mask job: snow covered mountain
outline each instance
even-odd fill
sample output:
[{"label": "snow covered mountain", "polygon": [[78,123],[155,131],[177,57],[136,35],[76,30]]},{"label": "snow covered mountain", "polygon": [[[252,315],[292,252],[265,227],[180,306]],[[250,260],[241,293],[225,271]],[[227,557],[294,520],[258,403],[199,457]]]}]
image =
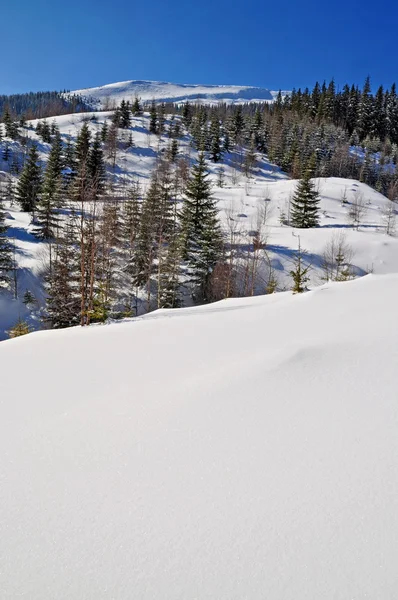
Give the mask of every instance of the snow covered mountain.
[{"label": "snow covered mountain", "polygon": [[[273,102],[278,92],[259,87],[228,85],[201,85],[179,84],[152,81],[132,80],[130,81],[120,82],[97,87],[76,90],[70,93],[81,95],[95,108],[112,108],[123,100],[133,100],[136,96],[146,103],[153,100],[168,102],[184,102],[188,100],[198,102],[202,101],[207,103],[220,102],[234,103],[251,102]],[[283,92],[284,96],[289,92]]]},{"label": "snow covered mountain", "polygon": [[201,307],[155,312],[144,318],[113,325],[40,332],[0,344],[1,384],[0,421],[0,590],[3,599],[58,600],[80,599],[200,600],[305,600],[394,599],[397,591],[398,515],[395,504],[398,495],[397,326],[398,275],[368,276],[351,282],[328,284],[301,296],[284,293],[263,297],[229,300]]}]

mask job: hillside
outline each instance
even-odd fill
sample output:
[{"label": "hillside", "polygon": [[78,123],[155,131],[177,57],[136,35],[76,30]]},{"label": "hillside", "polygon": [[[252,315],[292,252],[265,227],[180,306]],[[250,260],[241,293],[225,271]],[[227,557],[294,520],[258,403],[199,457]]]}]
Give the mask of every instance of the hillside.
[{"label": "hillside", "polygon": [[[351,248],[353,275],[363,275],[371,271],[377,274],[398,273],[398,239],[386,234],[384,211],[389,202],[385,197],[368,186],[355,180],[339,178],[319,178],[315,180],[321,199],[321,227],[298,231],[289,226],[281,224],[281,215],[289,211],[289,200],[297,187],[297,180],[291,179],[264,156],[258,155],[256,167],[249,179],[236,169],[239,154],[231,153],[225,156],[223,167],[225,180],[222,189],[217,184],[220,165],[208,162],[213,186],[213,194],[217,200],[224,233],[228,241],[233,226],[235,244],[243,251],[253,243],[253,232],[260,227],[267,251],[262,254],[258,264],[260,276],[254,293],[263,293],[271,270],[278,284],[278,290],[289,289],[291,285],[290,273],[293,255],[297,248],[299,234],[302,247],[306,252],[305,262],[311,265],[309,286],[316,286],[323,283],[322,256],[328,243],[335,237],[344,234],[346,243]],[[0,340],[5,339],[9,329],[19,317],[26,319],[34,329],[41,328],[39,314],[44,305],[44,295],[41,276],[47,255],[47,245],[33,237],[29,214],[21,213],[17,205],[10,206],[6,204],[8,218],[9,234],[15,244],[18,273],[19,300],[15,302],[11,292],[0,297]],[[168,140],[148,133],[149,117],[145,114],[132,119],[130,131],[133,137],[134,147],[119,150],[115,170],[108,164],[108,177],[114,187],[114,194],[122,196],[124,188],[138,178],[144,192],[148,189],[150,177],[158,156],[167,148]],[[96,113],[64,115],[53,118],[64,140],[75,140],[83,124],[87,121],[93,134],[100,131],[104,121],[110,122],[112,112],[96,112]],[[366,210],[357,229],[351,225],[348,216],[350,204],[358,194],[366,203]],[[192,138],[185,134],[180,141],[180,156],[187,157],[191,164],[196,161],[198,154],[192,147]],[[44,143],[31,127],[25,133],[37,143],[43,164],[47,159],[51,144]],[[25,289],[31,290],[40,305],[32,312],[22,302]],[[11,151],[18,152],[18,142],[9,141]],[[30,127],[37,126],[38,120],[29,122]],[[341,204],[344,194],[348,204]],[[139,305],[139,313],[144,312],[144,306]]]},{"label": "hillside", "polygon": [[278,93],[264,88],[246,86],[226,85],[197,85],[177,84],[165,82],[130,80],[96,87],[77,90],[69,93],[86,98],[88,102],[92,104],[93,108],[112,108],[123,100],[132,101],[136,96],[144,102],[149,102],[153,100],[168,102],[202,101],[207,103],[222,102],[232,103],[273,101]]},{"label": "hillside", "polygon": [[204,599],[337,600],[374,598],[393,600],[398,586],[396,564],[398,529],[396,502],[398,483],[395,461],[398,452],[396,394],[398,276],[368,276],[349,283],[329,284],[300,297],[285,293],[264,297],[224,301],[204,307],[156,312],[141,319],[108,326],[41,332],[1,344],[2,390],[0,408],[0,525],[1,553],[0,590],[6,599],[49,600],[131,598],[166,600]]}]

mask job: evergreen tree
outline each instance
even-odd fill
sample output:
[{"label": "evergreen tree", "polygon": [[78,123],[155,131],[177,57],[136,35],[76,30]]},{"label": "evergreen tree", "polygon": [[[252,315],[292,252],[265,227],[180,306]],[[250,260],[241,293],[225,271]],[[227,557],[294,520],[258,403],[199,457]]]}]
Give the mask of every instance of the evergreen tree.
[{"label": "evergreen tree", "polygon": [[194,165],[192,175],[188,183],[181,213],[182,243],[182,255],[186,262],[189,281],[195,286],[194,295],[205,302],[210,296],[208,287],[211,274],[220,256],[222,247],[222,238],[218,218],[218,213],[216,202],[212,197],[208,171],[203,153],[200,153],[198,163]]},{"label": "evergreen tree", "polygon": [[139,116],[142,114],[142,110],[140,102],[140,99],[137,97],[135,97],[132,108],[132,113],[133,111],[134,116]]},{"label": "evergreen tree", "polygon": [[3,204],[0,196],[0,287],[1,289],[1,284],[9,282],[9,274],[12,269],[13,265],[12,256],[12,249],[11,245],[7,236],[7,227],[5,223],[5,214],[3,208]]},{"label": "evergreen tree", "polygon": [[290,272],[293,281],[293,285],[292,289],[293,293],[300,293],[304,292],[306,288],[305,285],[309,279],[308,274],[310,269],[310,265],[304,266],[304,254],[301,248],[300,241],[299,239],[298,249],[294,257],[294,268]]},{"label": "evergreen tree", "polygon": [[371,78],[367,77],[364,85],[359,104],[358,109],[358,117],[357,124],[356,128],[359,135],[361,141],[370,133],[372,121],[373,111],[373,99],[371,93],[370,79]]},{"label": "evergreen tree", "polygon": [[101,129],[101,141],[105,143],[107,141],[108,129],[108,122],[106,121],[105,120]]},{"label": "evergreen tree", "polygon": [[18,182],[16,197],[23,211],[30,212],[34,215],[37,203],[40,195],[42,182],[42,174],[41,167],[39,163],[39,157],[36,144],[32,144],[29,151],[28,158]]},{"label": "evergreen tree", "polygon": [[48,240],[55,238],[59,222],[58,210],[62,205],[62,151],[61,135],[57,132],[54,138],[46,168],[41,194],[37,204],[35,218],[35,234],[39,239]]},{"label": "evergreen tree", "polygon": [[212,120],[210,130],[210,139],[211,137],[210,150],[211,158],[214,163],[216,163],[220,161],[222,157],[221,143],[220,134],[220,123],[217,117]]},{"label": "evergreen tree", "polygon": [[154,134],[158,133],[158,118],[156,106],[154,99],[151,104],[150,112],[150,116],[149,131]]},{"label": "evergreen tree", "polygon": [[91,137],[91,133],[89,128],[87,122],[84,122],[82,127],[76,139],[75,154],[76,159],[80,167],[84,163],[88,156],[90,148]]},{"label": "evergreen tree", "polygon": [[313,155],[304,173],[303,177],[299,182],[295,193],[292,200],[291,216],[292,226],[300,228],[310,228],[318,226],[319,216],[319,196],[311,179],[313,175],[315,166],[315,155]]},{"label": "evergreen tree", "polygon": [[88,156],[87,163],[88,174],[91,185],[93,199],[97,199],[104,189],[106,173],[101,143],[100,134],[97,133]]},{"label": "evergreen tree", "polygon": [[164,102],[162,102],[159,107],[158,116],[158,132],[160,135],[164,134],[165,130],[165,119],[166,107]]},{"label": "evergreen tree", "polygon": [[119,126],[124,129],[126,129],[130,128],[131,124],[131,111],[130,104],[124,100],[121,101],[120,110],[120,124]]},{"label": "evergreen tree", "polygon": [[47,319],[53,328],[62,328],[77,325],[80,320],[80,300],[78,291],[79,267],[79,260],[77,248],[77,239],[75,225],[76,216],[72,210],[68,215],[64,224],[62,233],[58,239],[55,258],[49,279],[49,286],[46,304]]}]

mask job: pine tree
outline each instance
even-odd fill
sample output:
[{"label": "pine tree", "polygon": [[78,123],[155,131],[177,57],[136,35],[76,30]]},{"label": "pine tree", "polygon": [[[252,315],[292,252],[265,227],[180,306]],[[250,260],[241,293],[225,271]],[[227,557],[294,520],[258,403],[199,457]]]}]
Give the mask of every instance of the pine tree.
[{"label": "pine tree", "polygon": [[300,240],[299,239],[298,249],[294,257],[294,268],[290,272],[293,281],[293,285],[292,289],[293,293],[302,293],[306,290],[305,284],[309,281],[308,273],[310,269],[310,265],[304,266],[304,253],[301,248]]},{"label": "pine tree", "polygon": [[142,109],[140,103],[140,99],[137,97],[135,97],[132,108],[132,113],[133,111],[134,116],[140,116],[142,113]]},{"label": "pine tree", "polygon": [[158,118],[156,106],[154,99],[151,104],[150,115],[149,131],[154,134],[158,133]]},{"label": "pine tree", "polygon": [[76,159],[80,165],[85,162],[88,156],[90,148],[91,137],[91,133],[89,128],[87,122],[84,122],[82,127],[76,139],[75,154]]},{"label": "pine tree", "polygon": [[79,269],[79,260],[77,246],[77,238],[75,226],[76,216],[72,210],[68,215],[64,224],[62,233],[59,237],[56,249],[55,257],[48,283],[49,287],[46,304],[47,319],[53,328],[61,328],[73,326],[78,324],[80,320],[80,300],[78,291]]},{"label": "pine tree", "polygon": [[5,128],[6,137],[8,137],[12,139],[15,139],[17,131],[15,131],[14,123],[13,123],[8,107],[6,107],[3,116],[3,121]]},{"label": "pine tree", "polygon": [[186,262],[188,278],[194,286],[194,295],[201,300],[207,301],[210,295],[208,288],[211,274],[221,253],[222,245],[222,239],[218,217],[217,205],[211,194],[211,185],[209,179],[204,154],[200,153],[198,163],[194,165],[192,175],[188,183],[181,213],[182,245],[182,255]]},{"label": "pine tree", "polygon": [[107,141],[108,129],[108,122],[106,121],[105,120],[101,129],[101,141],[105,143]]},{"label": "pine tree", "polygon": [[19,318],[17,322],[8,332],[9,337],[12,338],[20,337],[21,336],[30,333],[31,329],[27,322]]},{"label": "pine tree", "polygon": [[5,223],[5,213],[4,213],[2,200],[0,197],[0,288],[2,283],[8,283],[10,278],[9,274],[13,267],[12,253],[12,249],[11,245],[7,236],[7,227]]},{"label": "pine tree", "polygon": [[17,199],[23,211],[30,212],[34,215],[41,190],[42,180],[42,174],[41,167],[39,164],[39,157],[36,144],[32,144],[30,148],[28,158],[17,185]]},{"label": "pine tree", "polygon": [[101,134],[97,133],[88,156],[87,163],[88,174],[90,181],[93,199],[97,199],[104,189],[106,174],[100,135]]},{"label": "pine tree", "polygon": [[131,111],[130,104],[124,100],[121,101],[120,110],[120,122],[119,126],[124,129],[128,129],[131,125]]},{"label": "pine tree", "polygon": [[158,116],[158,132],[160,135],[164,134],[165,130],[165,119],[166,107],[164,102],[162,102],[159,107]]},{"label": "pine tree", "polygon": [[39,239],[48,240],[55,238],[59,222],[58,209],[62,207],[62,146],[61,137],[58,131],[55,136],[53,142],[46,168],[41,194],[36,206],[35,223],[35,234]]},{"label": "pine tree", "polygon": [[373,99],[371,93],[370,79],[371,78],[367,77],[364,85],[359,104],[358,109],[358,117],[356,129],[359,135],[361,141],[370,133],[371,127],[372,118],[373,110]]},{"label": "pine tree", "polygon": [[220,124],[219,120],[216,116],[211,123],[210,132],[210,136],[211,140],[210,145],[210,153],[212,161],[216,163],[220,161],[222,157],[221,143],[220,134]]},{"label": "pine tree", "polygon": [[291,215],[291,222],[294,227],[303,228],[310,228],[318,226],[319,216],[319,196],[311,179],[315,166],[315,154],[311,158],[302,178],[299,182],[295,193],[292,200]]}]

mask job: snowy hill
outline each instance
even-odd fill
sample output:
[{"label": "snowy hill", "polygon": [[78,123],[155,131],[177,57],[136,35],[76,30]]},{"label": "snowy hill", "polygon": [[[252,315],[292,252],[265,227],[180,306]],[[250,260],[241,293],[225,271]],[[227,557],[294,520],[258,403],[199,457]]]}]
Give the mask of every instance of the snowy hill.
[{"label": "snowy hill", "polygon": [[2,598],[39,600],[100,599],[183,600],[190,598],[229,600],[383,599],[394,600],[397,590],[398,520],[396,506],[398,487],[396,460],[398,451],[396,299],[398,295],[398,275],[369,276],[351,282],[328,284],[300,297],[285,293],[264,297],[224,301],[207,307],[155,312],[145,318],[108,326],[41,332],[1,344],[0,463],[0,586]]},{"label": "snowy hill", "polygon": [[165,82],[132,80],[130,81],[120,82],[97,87],[76,90],[70,93],[85,97],[95,108],[111,108],[119,104],[123,99],[131,101],[136,97],[140,98],[145,103],[153,100],[168,102],[202,101],[207,103],[218,102],[234,103],[267,101],[271,102],[275,99],[277,92],[258,87],[229,85],[197,85],[177,84]]},{"label": "snowy hill", "polygon": [[[256,288],[255,293],[264,293],[265,283],[271,267],[278,282],[278,290],[291,288],[292,255],[297,248],[299,234],[302,247],[306,252],[306,261],[311,264],[310,286],[321,285],[323,275],[321,267],[322,255],[326,246],[334,237],[343,233],[347,244],[351,247],[353,271],[355,275],[363,275],[371,271],[377,274],[398,273],[398,238],[387,235],[383,211],[390,203],[384,196],[364,184],[354,180],[335,178],[323,178],[315,180],[321,197],[321,219],[319,228],[298,231],[281,223],[281,213],[288,213],[290,200],[298,181],[288,179],[284,173],[260,154],[254,174],[248,181],[233,165],[240,158],[232,153],[225,156],[225,180],[223,188],[217,186],[219,166],[209,162],[214,195],[217,199],[226,240],[230,235],[229,226],[234,225],[235,242],[243,248],[252,243],[252,232],[257,228],[266,207],[266,220],[261,225],[266,243],[266,253],[262,256],[259,266],[264,272],[262,284]],[[21,298],[16,302],[10,294],[0,299],[0,341],[7,338],[7,332],[20,316],[36,329],[41,327],[37,312],[32,314],[22,302],[24,291],[28,289],[33,292],[41,307],[45,303],[41,283],[41,273],[46,255],[46,246],[33,236],[29,216],[15,205],[7,208],[10,235],[15,243]],[[148,187],[150,175],[158,156],[167,145],[167,137],[160,140],[156,135],[148,135],[148,115],[132,118],[131,130],[135,146],[128,149],[120,149],[115,170],[108,166],[109,176],[117,189],[138,178],[144,192]],[[70,137],[73,141],[87,118],[93,134],[101,129],[103,122],[112,118],[112,112],[64,115],[55,118],[64,140]],[[348,221],[348,212],[351,201],[360,194],[366,203],[366,210],[357,229]],[[186,157],[191,163],[197,159],[197,153],[192,149],[190,136],[185,136],[180,142],[180,156]],[[27,135],[37,142],[43,163],[47,160],[50,145],[43,142],[33,129],[27,129]],[[348,204],[341,204],[344,194]]]}]

